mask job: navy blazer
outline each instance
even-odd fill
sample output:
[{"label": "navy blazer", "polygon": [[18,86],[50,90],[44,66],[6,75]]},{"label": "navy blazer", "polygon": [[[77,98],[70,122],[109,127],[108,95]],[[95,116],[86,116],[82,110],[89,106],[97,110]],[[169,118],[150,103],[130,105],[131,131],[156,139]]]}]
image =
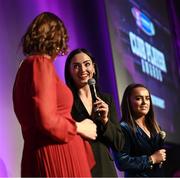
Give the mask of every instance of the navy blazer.
[{"label": "navy blazer", "polygon": [[[120,150],[123,148],[124,142],[124,137],[121,128],[120,128],[118,119],[115,107],[115,105],[111,96],[107,94],[102,94],[98,93],[98,95],[103,101],[107,103],[109,107],[109,111],[108,116],[109,120],[105,127],[101,122],[96,122],[97,126],[98,138],[94,141],[89,141],[92,147],[96,163],[95,167],[92,170],[92,176],[95,177],[117,177],[117,175],[112,156],[109,149],[111,148],[116,150]],[[89,115],[86,109],[78,95],[74,95],[74,102],[72,110],[72,117],[77,121],[81,121],[87,118],[92,119],[92,116]]]},{"label": "navy blazer", "polygon": [[155,152],[156,150],[160,149],[161,144],[162,140],[159,135],[160,134],[151,135],[150,139],[145,132],[137,125],[136,131],[135,132],[135,136],[132,132],[130,128],[126,122],[121,122],[121,127],[123,131],[125,138],[125,144],[123,150],[118,152],[114,151],[116,165],[120,171],[125,171],[125,177],[153,177],[162,176],[162,169],[161,171],[158,164],[155,164],[153,166],[149,160],[149,156]]}]

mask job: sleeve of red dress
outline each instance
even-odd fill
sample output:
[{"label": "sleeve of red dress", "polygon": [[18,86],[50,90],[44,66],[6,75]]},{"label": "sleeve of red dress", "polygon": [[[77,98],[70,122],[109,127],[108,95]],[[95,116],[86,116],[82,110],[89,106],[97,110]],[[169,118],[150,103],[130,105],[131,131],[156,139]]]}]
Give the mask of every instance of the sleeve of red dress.
[{"label": "sleeve of red dress", "polygon": [[56,82],[57,82],[54,68],[51,62],[46,59],[41,59],[39,60],[34,60],[33,65],[33,86],[34,90],[33,97],[33,101],[35,104],[36,120],[37,124],[36,122],[37,127],[41,129],[41,130],[55,139],[61,142],[67,142],[73,138],[73,137],[76,133],[76,126],[74,120],[68,118],[66,117],[71,117],[70,113],[66,115],[68,116],[61,115],[61,112],[57,111],[57,103]]}]

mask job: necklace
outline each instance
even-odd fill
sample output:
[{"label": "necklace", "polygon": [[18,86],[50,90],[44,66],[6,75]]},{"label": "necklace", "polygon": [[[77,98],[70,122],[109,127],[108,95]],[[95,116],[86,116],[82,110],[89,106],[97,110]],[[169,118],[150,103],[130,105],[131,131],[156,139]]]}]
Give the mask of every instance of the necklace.
[{"label": "necklace", "polygon": [[144,126],[142,123],[136,121],[137,125],[141,128],[141,131],[142,129],[144,133],[150,138],[151,136],[150,132],[147,128],[145,124]]}]

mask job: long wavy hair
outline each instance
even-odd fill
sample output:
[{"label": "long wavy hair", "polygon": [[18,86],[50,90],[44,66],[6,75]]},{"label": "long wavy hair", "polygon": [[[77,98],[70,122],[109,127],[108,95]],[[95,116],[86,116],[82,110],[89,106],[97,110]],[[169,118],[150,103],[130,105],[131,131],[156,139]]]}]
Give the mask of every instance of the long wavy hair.
[{"label": "long wavy hair", "polygon": [[52,13],[48,12],[44,12],[35,17],[35,18],[30,25],[22,38],[22,43],[23,51],[24,55],[41,54],[45,54],[49,55],[53,57],[59,54],[64,55],[67,51],[68,45],[67,47],[68,36],[67,31],[62,20],[59,17]]},{"label": "long wavy hair", "polygon": [[[66,83],[70,89],[74,92],[78,91],[77,90],[77,89],[74,82],[72,77],[70,73],[70,65],[72,60],[75,55],[80,53],[84,53],[89,56],[92,61],[92,62],[94,65],[95,71],[95,75],[94,73],[93,77],[97,82],[98,76],[98,70],[97,66],[95,62],[95,58],[92,55],[87,49],[82,48],[78,48],[70,52],[66,60],[65,67],[65,79]],[[98,88],[96,84],[97,89],[98,91]]]},{"label": "long wavy hair", "polygon": [[123,121],[127,123],[130,127],[133,133],[135,134],[136,127],[137,125],[133,116],[133,109],[131,104],[130,99],[132,92],[135,88],[141,87],[146,89],[149,93],[150,99],[150,107],[149,111],[145,117],[145,122],[146,126],[148,129],[152,134],[159,133],[160,129],[160,128],[155,118],[154,110],[153,109],[152,100],[150,94],[150,92],[144,85],[140,84],[133,84],[135,83],[128,85],[124,92],[122,99],[121,106],[122,117],[121,122]]}]

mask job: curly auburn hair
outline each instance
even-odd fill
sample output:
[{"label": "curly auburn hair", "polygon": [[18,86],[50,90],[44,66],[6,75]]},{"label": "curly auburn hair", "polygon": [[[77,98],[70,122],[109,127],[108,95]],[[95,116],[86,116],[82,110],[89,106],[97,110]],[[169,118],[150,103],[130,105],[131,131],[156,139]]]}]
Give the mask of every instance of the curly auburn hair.
[{"label": "curly auburn hair", "polygon": [[68,36],[66,28],[63,23],[61,19],[54,14],[49,12],[44,12],[40,14],[32,21],[25,34],[22,39],[22,41],[23,51],[24,55],[41,54],[47,54],[51,56],[55,56],[59,54],[64,55],[67,51],[68,45],[67,47]]}]

